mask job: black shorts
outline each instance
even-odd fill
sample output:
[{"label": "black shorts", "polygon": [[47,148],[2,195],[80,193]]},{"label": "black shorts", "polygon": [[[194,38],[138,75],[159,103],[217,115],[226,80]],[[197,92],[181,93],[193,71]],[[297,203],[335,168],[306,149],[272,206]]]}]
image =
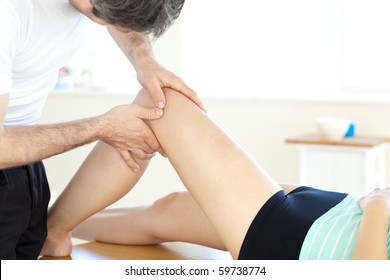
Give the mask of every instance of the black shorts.
[{"label": "black shorts", "polygon": [[260,260],[287,260],[298,259],[303,242],[308,231],[315,220],[342,201],[348,195],[344,193],[333,192],[316,189],[308,187],[299,187],[287,195],[283,191],[279,191],[269,199],[259,211],[249,228],[240,251],[239,259]]},{"label": "black shorts", "polygon": [[0,259],[4,260],[13,259],[37,259],[39,255],[46,238],[47,232],[47,209],[50,198],[50,193],[44,167],[42,162],[32,164],[15,168],[0,170]]}]

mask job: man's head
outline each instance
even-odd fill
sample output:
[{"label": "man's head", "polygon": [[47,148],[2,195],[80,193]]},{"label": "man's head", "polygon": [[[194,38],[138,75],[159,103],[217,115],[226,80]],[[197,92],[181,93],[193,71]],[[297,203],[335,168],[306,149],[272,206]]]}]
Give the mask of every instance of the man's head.
[{"label": "man's head", "polygon": [[90,0],[93,6],[92,11],[93,15],[109,24],[112,24],[125,30],[132,31],[150,33],[157,37],[164,33],[166,29],[170,26],[179,15],[183,6],[185,0]]}]

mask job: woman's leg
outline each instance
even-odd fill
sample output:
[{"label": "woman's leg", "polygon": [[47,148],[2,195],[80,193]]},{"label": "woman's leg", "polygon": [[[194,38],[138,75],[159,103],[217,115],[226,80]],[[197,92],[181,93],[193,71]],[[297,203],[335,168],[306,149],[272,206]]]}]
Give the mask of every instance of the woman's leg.
[{"label": "woman's leg", "polygon": [[[148,122],[170,161],[187,188],[216,229],[223,242],[234,258],[238,257],[241,246],[248,229],[258,211],[271,196],[281,189],[244,151],[238,144],[231,139],[203,112],[187,98],[171,89],[165,89],[167,104],[163,117],[158,120]],[[136,98],[135,103],[148,107],[154,106],[149,94],[143,90]]]},{"label": "woman's leg", "polygon": [[62,256],[70,254],[72,247],[70,240],[70,231],[77,225],[87,218],[111,204],[115,202],[129,192],[142,175],[148,164],[149,160],[137,160],[141,170],[137,173],[130,170],[116,150],[103,142],[99,142],[91,152],[61,195],[50,209],[48,219],[48,236],[41,253],[44,255],[57,256]]},{"label": "woman's leg", "polygon": [[[275,183],[251,160],[249,156],[201,111],[191,102],[183,96],[170,90],[165,90],[169,101],[163,119],[150,123],[163,147],[169,149],[168,156],[183,181],[214,226],[224,242],[231,253],[236,258],[249,225],[259,209],[280,187]],[[142,173],[134,173],[128,169],[116,151],[103,143],[99,143],[84,163],[74,178],[50,211],[49,222],[49,234],[48,241],[42,253],[52,255],[61,255],[68,254],[71,249],[67,233],[86,218],[104,208],[124,195],[135,185]],[[136,102],[146,105],[154,106],[148,94],[143,91],[137,98]],[[139,163],[143,171],[148,162]],[[199,238],[195,237],[195,243],[199,243]]]},{"label": "woman's leg", "polygon": [[188,192],[171,193],[147,207],[121,208],[109,208],[102,211],[83,222],[72,231],[72,236],[78,238],[91,241],[99,241],[111,243],[131,245],[146,245],[169,241],[177,241],[188,242],[224,250],[226,249],[215,229],[199,206]]}]

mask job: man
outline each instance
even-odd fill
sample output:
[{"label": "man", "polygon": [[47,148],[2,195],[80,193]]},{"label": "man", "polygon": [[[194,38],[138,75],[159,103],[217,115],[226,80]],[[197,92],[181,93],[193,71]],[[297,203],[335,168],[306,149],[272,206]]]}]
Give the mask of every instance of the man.
[{"label": "man", "polygon": [[[155,151],[162,151],[157,140],[141,119],[155,119],[161,117],[166,102],[161,87],[172,87],[186,95],[200,106],[202,106],[195,93],[173,74],[163,68],[154,59],[146,33],[160,36],[172,22],[179,16],[184,0],[154,0],[150,1],[124,0],[0,0],[0,259],[37,259],[46,236],[47,205],[50,195],[44,168],[41,160],[56,155],[85,144],[100,140],[116,149],[130,168],[136,173],[139,169],[136,159],[146,159],[152,157]],[[88,26],[90,22],[106,25],[111,35],[136,69],[140,84],[150,91],[157,108],[152,109],[131,105],[122,105],[113,108],[103,115],[65,123],[49,125],[35,125],[47,96],[56,83],[58,69],[64,65],[81,46],[88,31]]]}]

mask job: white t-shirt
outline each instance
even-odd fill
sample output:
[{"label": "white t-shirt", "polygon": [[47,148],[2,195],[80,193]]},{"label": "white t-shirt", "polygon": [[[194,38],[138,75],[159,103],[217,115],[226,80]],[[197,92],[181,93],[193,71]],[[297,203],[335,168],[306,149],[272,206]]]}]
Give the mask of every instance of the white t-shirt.
[{"label": "white t-shirt", "polygon": [[0,0],[0,94],[10,94],[9,103],[4,125],[29,125],[35,123],[39,117],[48,94],[55,86],[58,76],[58,70],[67,63],[84,42],[88,33],[90,20],[70,5],[68,0]]}]

